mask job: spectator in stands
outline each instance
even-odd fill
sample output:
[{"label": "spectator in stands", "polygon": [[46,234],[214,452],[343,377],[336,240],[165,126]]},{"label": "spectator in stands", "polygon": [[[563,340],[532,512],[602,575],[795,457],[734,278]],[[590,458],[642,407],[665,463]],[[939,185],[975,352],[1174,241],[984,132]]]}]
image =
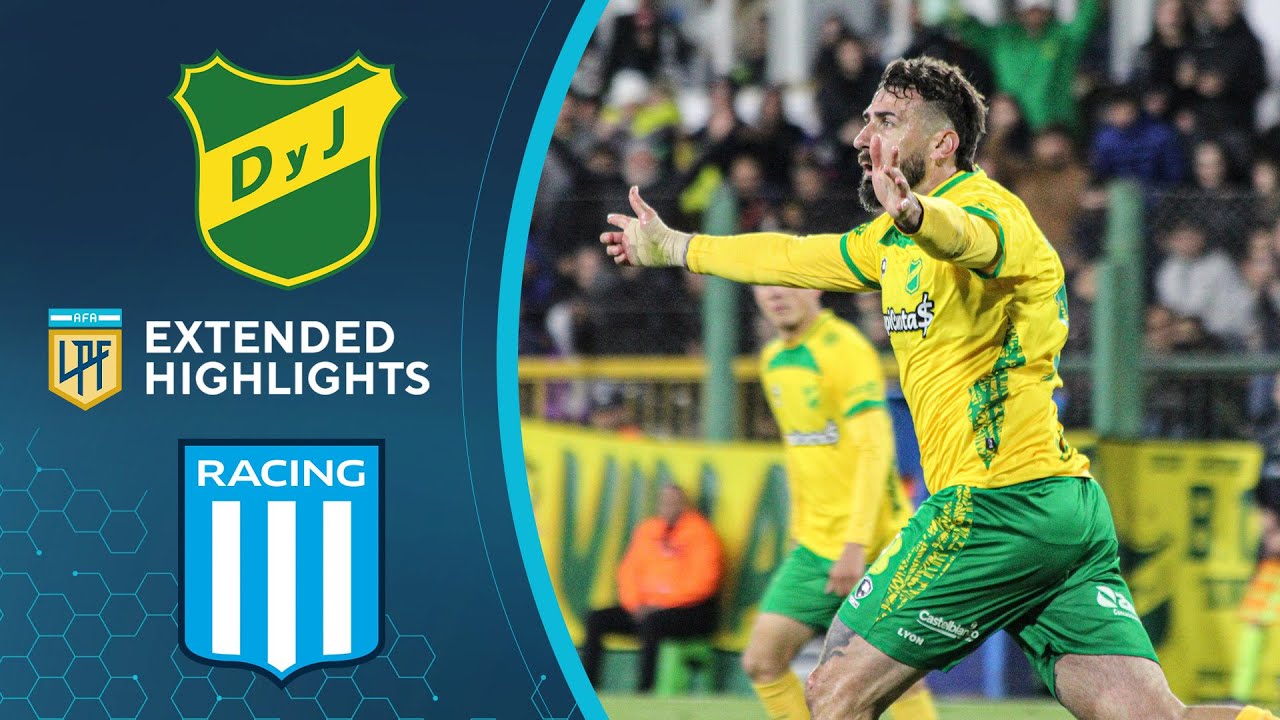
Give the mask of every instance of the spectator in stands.
[{"label": "spectator in stands", "polygon": [[850,35],[839,40],[835,48],[836,69],[818,87],[816,99],[824,137],[833,138],[852,119],[859,118],[870,102],[878,86],[883,69],[868,52],[862,40]]},{"label": "spectator in stands", "polygon": [[871,217],[861,206],[852,188],[845,188],[845,192],[838,192],[819,166],[810,162],[798,164],[792,174],[793,199],[799,203],[803,211],[805,226],[798,228],[799,234],[809,234],[832,231],[833,228],[850,229]]},{"label": "spectator in stands", "polygon": [[737,53],[737,62],[732,74],[738,83],[745,86],[763,85],[766,80],[769,44],[768,0],[739,0],[737,12],[735,45]]},{"label": "spectator in stands", "polygon": [[709,521],[692,507],[684,490],[675,485],[665,485],[661,491],[657,516],[645,520],[636,527],[625,555],[618,569],[618,606],[591,611],[586,620],[586,638],[582,653],[582,660],[589,679],[598,686],[603,656],[603,636],[610,633],[638,635],[641,645],[638,692],[650,692],[654,684],[658,646],[663,639],[705,636],[713,634],[718,624],[718,594],[724,571],[724,560],[721,542]]},{"label": "spectator in stands", "polygon": [[776,229],[778,225],[777,209],[773,199],[773,190],[767,186],[763,169],[758,159],[753,154],[745,153],[735,158],[731,166],[730,185],[737,202],[738,213],[737,232],[744,233]]},{"label": "spectator in stands", "polygon": [[639,187],[656,211],[672,213],[672,217],[679,217],[679,198],[680,188],[674,176],[665,171],[650,143],[638,140],[629,142],[624,157],[622,175],[625,185]]},{"label": "spectator in stands", "polygon": [[1076,158],[1069,131],[1063,126],[1050,126],[1036,135],[1032,142],[1032,156],[1029,165],[1015,176],[1011,188],[1023,201],[1041,229],[1060,254],[1074,246],[1074,231],[1083,196],[1089,185],[1089,174],[1083,163]]},{"label": "spectator in stands", "polygon": [[610,83],[619,71],[628,69],[638,71],[650,80],[666,79],[672,80],[682,76],[682,68],[690,53],[689,45],[671,21],[664,17],[659,0],[638,0],[638,7],[634,13],[619,16],[615,19],[611,43],[605,64],[605,77]]},{"label": "spectator in stands", "polygon": [[1201,140],[1194,146],[1191,181],[1186,187],[1180,188],[1158,199],[1156,215],[1161,219],[1196,218],[1205,227],[1211,227],[1223,248],[1237,258],[1243,254],[1245,241],[1255,204],[1252,196],[1246,193],[1239,174],[1234,169],[1230,159],[1221,144],[1212,140]]},{"label": "spectator in stands", "polygon": [[557,259],[574,252],[581,246],[593,244],[599,233],[597,218],[607,212],[606,205],[625,195],[627,189],[622,179],[618,154],[612,144],[601,142],[594,146],[584,162],[574,167],[574,181],[556,207],[547,227],[546,240],[548,248]]},{"label": "spectator in stands", "polygon": [[540,244],[531,240],[526,251],[521,288],[521,296],[519,322],[518,351],[520,355],[542,355],[551,352],[551,343],[545,329],[547,306],[555,276],[546,269],[547,262]]},{"label": "spectator in stands", "polygon": [[785,188],[790,181],[791,167],[796,149],[808,142],[807,134],[799,127],[788,120],[785,113],[783,93],[781,87],[771,86],[764,92],[758,121],[747,129],[744,135],[750,151],[759,160],[768,183],[776,188]]},{"label": "spectator in stands", "polygon": [[1151,37],[1139,50],[1135,76],[1149,99],[1159,97],[1159,105],[1147,107],[1148,113],[1166,119],[1192,103],[1195,71],[1194,25],[1192,13],[1185,0],[1159,0],[1154,10],[1154,25]]},{"label": "spectator in stands", "polygon": [[1101,183],[1118,178],[1137,179],[1151,188],[1180,184],[1186,174],[1185,163],[1175,131],[1165,123],[1146,115],[1140,107],[1137,96],[1132,89],[1122,87],[1114,90],[1105,104],[1103,126],[1094,137],[1090,161],[1094,179]]},{"label": "spectator in stands", "polygon": [[625,439],[641,439],[644,435],[636,421],[634,404],[628,401],[627,394],[622,386],[614,382],[602,381],[595,384],[591,391],[592,403],[588,423],[593,429],[613,434]]},{"label": "spectator in stands", "polygon": [[1208,248],[1205,227],[1200,219],[1187,218],[1178,221],[1165,236],[1163,243],[1167,256],[1159,268],[1156,278],[1156,301],[1178,315],[1198,321],[1207,333],[1232,346],[1242,346],[1251,329],[1252,319],[1243,309],[1248,307],[1251,299],[1230,257],[1221,248]]},{"label": "spectator in stands", "polygon": [[844,20],[840,15],[833,13],[824,20],[820,28],[818,38],[818,46],[811,74],[816,86],[820,87],[840,70],[836,56],[838,46],[842,40],[853,36],[853,33]]},{"label": "spectator in stands", "polygon": [[699,152],[693,166],[692,174],[708,166],[714,167],[722,176],[727,175],[733,159],[747,150],[749,146],[746,134],[747,127],[738,114],[736,107],[738,84],[727,76],[717,80],[711,87],[709,93],[710,111],[706,125],[692,135],[691,139]]},{"label": "spectator in stands", "polygon": [[984,97],[991,98],[996,91],[996,84],[990,66],[982,55],[953,35],[953,31],[940,23],[943,17],[926,17],[926,10],[922,9],[920,2],[912,2],[910,6],[912,33],[912,43],[903,54],[906,59],[925,56],[938,58],[958,67],[963,71],[965,76]]},{"label": "spectator in stands", "polygon": [[1031,132],[1022,109],[1011,95],[1000,93],[990,99],[990,108],[987,121],[988,133],[979,150],[977,162],[990,177],[1006,185],[1012,184],[1016,175],[1026,164]]},{"label": "spectator in stands", "polygon": [[974,18],[968,18],[958,26],[961,38],[969,45],[985,55],[993,68],[998,89],[1014,96],[1021,105],[1033,130],[1039,130],[1053,124],[1062,124],[1075,129],[1078,125],[1078,114],[1073,86],[1081,56],[1100,14],[1100,0],[1080,0],[1075,17],[1070,23],[1059,22],[1054,16],[1052,0],[1015,0],[1016,20],[988,27]]},{"label": "spectator in stands", "polygon": [[1255,107],[1260,96],[1267,86],[1266,65],[1260,42],[1242,15],[1239,0],[1204,0],[1204,25],[1195,42],[1195,63],[1187,79],[1194,94],[1201,127],[1211,124],[1213,130],[1224,125],[1245,134],[1253,132]]},{"label": "spectator in stands", "polygon": [[1270,226],[1280,218],[1280,168],[1273,158],[1262,155],[1254,159],[1251,175],[1251,182],[1255,204],[1252,220],[1259,224]]},{"label": "spectator in stands", "polygon": [[1259,226],[1251,233],[1248,253],[1241,264],[1240,272],[1252,297],[1250,315],[1256,319],[1256,324],[1247,344],[1249,350],[1257,352],[1280,352],[1280,264],[1273,249],[1273,231],[1270,227]]},{"label": "spectator in stands", "polygon": [[572,143],[576,130],[575,112],[577,99],[570,93],[563,104],[555,125],[539,183],[532,221],[535,226],[545,231],[557,215],[557,209],[574,187],[581,169],[581,165]]},{"label": "spectator in stands", "polygon": [[[689,338],[679,312],[690,307],[678,273],[661,273],[658,277],[642,273],[640,268],[617,268],[616,276],[611,278],[606,290],[593,294],[587,311],[594,331],[593,353],[607,355],[664,355],[681,353]],[[670,312],[655,312],[651,308],[666,308]],[[616,302],[620,298],[625,298],[625,302]]]},{"label": "spectator in stands", "polygon": [[[1237,438],[1245,431],[1245,392],[1247,383],[1225,379],[1206,384],[1200,377],[1160,377],[1149,385],[1146,431],[1148,435],[1169,438]],[[1222,352],[1227,348],[1207,331],[1199,318],[1181,316],[1166,307],[1153,306],[1148,311],[1147,350],[1157,354],[1193,352]]]},{"label": "spectator in stands", "polygon": [[608,275],[610,271],[599,259],[599,255],[590,245],[583,245],[575,252],[560,259],[557,264],[558,286],[553,292],[553,302],[546,314],[546,333],[557,355],[569,357],[594,352],[598,333],[591,319],[590,309],[593,301],[601,298],[608,290],[610,283]]}]

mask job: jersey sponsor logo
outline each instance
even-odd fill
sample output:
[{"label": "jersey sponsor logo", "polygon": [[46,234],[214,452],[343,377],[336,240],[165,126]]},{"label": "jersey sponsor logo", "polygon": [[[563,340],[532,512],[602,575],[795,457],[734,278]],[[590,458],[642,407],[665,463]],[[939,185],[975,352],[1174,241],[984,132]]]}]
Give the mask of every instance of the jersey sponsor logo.
[{"label": "jersey sponsor logo", "polygon": [[183,66],[180,85],[171,96],[190,128],[196,153],[196,223],[207,252],[229,269],[264,283],[286,289],[308,284],[340,271],[357,261],[372,245],[379,222],[378,166],[383,132],[392,114],[404,98],[394,82],[392,66],[374,65],[358,53],[343,65],[312,76],[282,77],[249,72],[216,53],[201,64]]},{"label": "jersey sponsor logo", "polygon": [[907,309],[895,310],[891,308],[885,310],[883,314],[884,325],[887,333],[901,333],[920,332],[922,338],[927,337],[927,332],[935,317],[933,310],[935,306],[927,291],[922,294],[921,300],[914,309]]},{"label": "jersey sponsor logo", "polygon": [[121,348],[122,328],[122,309],[67,309],[55,308],[48,311],[48,346],[49,350],[48,385],[50,391],[86,411],[120,391],[122,384]]},{"label": "jersey sponsor logo", "polygon": [[795,446],[821,446],[837,444],[840,438],[839,428],[834,421],[828,421],[827,425],[821,431],[805,432],[795,431],[787,433],[784,437],[788,445]]},{"label": "jersey sponsor logo", "polygon": [[182,514],[182,644],[189,654],[208,663],[243,666],[262,671],[280,684],[314,666],[357,663],[376,653],[382,641],[382,595],[383,441],[320,441],[185,440],[180,443]]},{"label": "jersey sponsor logo", "polygon": [[922,646],[924,641],[923,638],[901,627],[897,631],[897,635],[918,646]]},{"label": "jersey sponsor logo", "polygon": [[967,643],[976,640],[980,635],[975,622],[967,626],[959,624],[937,615],[931,614],[928,610],[923,610],[918,613],[917,622],[925,627],[949,638],[963,641]]},{"label": "jersey sponsor logo", "polygon": [[1103,608],[1111,609],[1114,615],[1139,620],[1134,607],[1130,601],[1121,594],[1108,587],[1100,585],[1096,586],[1097,592],[1096,601]]}]

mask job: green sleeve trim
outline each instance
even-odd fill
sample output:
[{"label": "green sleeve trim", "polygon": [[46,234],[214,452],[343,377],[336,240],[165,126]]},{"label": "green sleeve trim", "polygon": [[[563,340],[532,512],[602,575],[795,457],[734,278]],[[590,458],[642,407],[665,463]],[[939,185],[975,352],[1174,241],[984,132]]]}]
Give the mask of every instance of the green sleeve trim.
[{"label": "green sleeve trim", "polygon": [[872,399],[863,401],[856,404],[846,411],[844,417],[850,418],[862,412],[875,408],[881,408],[885,407],[885,401],[878,399]]},{"label": "green sleeve trim", "polygon": [[845,233],[840,240],[840,249],[844,261],[855,277],[866,286],[878,290],[882,289],[880,284],[871,280],[859,270],[848,251],[848,243],[849,233]]},{"label": "green sleeve trim", "polygon": [[998,277],[1006,259],[1006,244],[1002,224],[993,212],[984,208],[973,206],[967,206],[962,209],[970,214],[980,217],[995,223],[998,231],[998,244],[997,259],[994,267],[989,273],[982,270],[973,270],[976,274],[985,279],[993,279]]}]

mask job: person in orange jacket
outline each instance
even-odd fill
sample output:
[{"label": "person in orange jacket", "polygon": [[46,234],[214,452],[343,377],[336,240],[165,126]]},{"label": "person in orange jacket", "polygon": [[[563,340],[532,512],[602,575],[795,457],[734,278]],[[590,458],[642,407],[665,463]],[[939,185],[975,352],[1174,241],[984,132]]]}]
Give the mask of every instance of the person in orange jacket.
[{"label": "person in orange jacket", "polygon": [[686,493],[677,485],[665,485],[661,491],[657,516],[647,519],[637,526],[618,571],[618,606],[591,611],[586,620],[586,639],[582,652],[582,661],[593,686],[598,683],[602,659],[602,639],[605,634],[616,633],[636,635],[642,643],[638,692],[649,692],[653,688],[658,646],[663,639],[705,636],[715,632],[718,622],[718,594],[724,570],[724,559],[721,541],[707,518],[691,507]]}]

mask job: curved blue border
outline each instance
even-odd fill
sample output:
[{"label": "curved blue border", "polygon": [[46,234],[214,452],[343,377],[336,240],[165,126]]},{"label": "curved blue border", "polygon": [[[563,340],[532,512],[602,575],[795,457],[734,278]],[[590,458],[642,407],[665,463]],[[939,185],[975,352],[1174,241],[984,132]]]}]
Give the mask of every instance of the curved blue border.
[{"label": "curved blue border", "polygon": [[535,115],[514,192],[501,273],[498,304],[496,351],[498,418],[503,461],[514,524],[529,583],[555,657],[583,716],[588,720],[607,720],[607,716],[583,669],[567,629],[549,575],[535,523],[525,468],[518,399],[518,364],[519,303],[528,234],[538,185],[557,117],[581,57],[608,0],[585,0],[560,52]]}]

